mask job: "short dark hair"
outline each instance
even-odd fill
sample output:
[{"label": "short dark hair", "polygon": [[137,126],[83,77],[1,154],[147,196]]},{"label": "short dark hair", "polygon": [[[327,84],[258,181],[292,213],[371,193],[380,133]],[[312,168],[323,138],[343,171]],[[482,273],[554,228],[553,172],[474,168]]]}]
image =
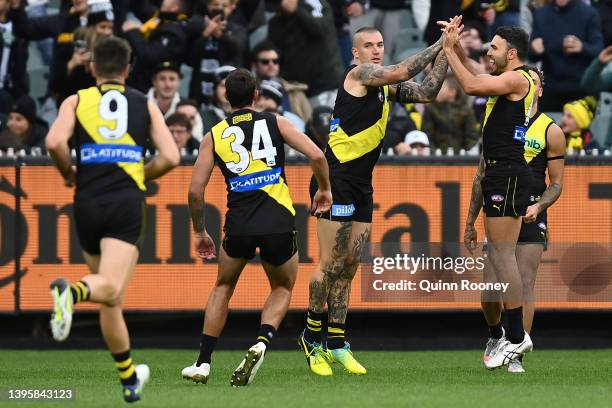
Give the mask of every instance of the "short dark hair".
[{"label": "short dark hair", "polygon": [[269,40],[264,40],[256,45],[252,51],[251,55],[252,63],[257,62],[258,55],[262,52],[267,51],[275,51],[279,57],[279,59],[281,54],[279,49]]},{"label": "short dark hair", "polygon": [[179,113],[175,113],[171,115],[166,119],[166,124],[168,127],[176,125],[183,126],[189,132],[193,131],[192,130],[192,125],[190,120],[186,115]]},{"label": "short dark hair", "polygon": [[516,26],[502,26],[496,29],[495,34],[507,41],[509,49],[513,48],[517,50],[517,54],[519,59],[523,62],[527,57],[528,50],[529,44],[529,36],[525,30],[520,27]]},{"label": "short dark hair", "polygon": [[249,70],[241,68],[233,71],[226,77],[225,84],[228,101],[233,108],[240,108],[248,106],[252,104],[255,90],[257,86],[256,80]]},{"label": "short dark hair", "polygon": [[545,83],[545,79],[544,72],[537,67],[533,65],[527,65],[526,68],[528,71],[532,71],[536,73],[539,78],[542,87]]},{"label": "short dark hair", "polygon": [[131,49],[128,42],[118,37],[110,37],[98,41],[94,47],[93,58],[96,71],[99,77],[110,78],[120,76],[130,62],[131,54]]}]

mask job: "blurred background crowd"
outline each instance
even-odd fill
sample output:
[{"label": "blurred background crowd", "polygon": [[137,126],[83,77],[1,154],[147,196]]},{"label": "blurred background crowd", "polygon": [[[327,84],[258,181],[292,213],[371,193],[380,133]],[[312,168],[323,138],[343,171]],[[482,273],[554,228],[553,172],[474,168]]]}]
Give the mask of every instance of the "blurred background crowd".
[{"label": "blurred background crowd", "polygon": [[[495,28],[502,25],[520,25],[530,33],[529,62],[539,65],[545,73],[544,95],[539,108],[553,117],[565,132],[569,152],[608,150],[612,142],[612,0],[274,0],[0,0],[0,153],[21,150],[38,152],[44,145],[44,137],[63,99],[79,90],[96,84],[88,69],[96,40],[113,35],[125,38],[134,50],[129,85],[145,93],[161,110],[181,152],[191,154],[197,149],[204,134],[231,109],[224,95],[225,76],[237,67],[249,67],[259,80],[261,96],[256,106],[285,116],[320,145],[325,145],[336,91],[345,68],[351,64],[351,34],[364,25],[380,28],[385,40],[385,65],[398,62],[436,41],[440,34],[435,22],[462,13],[466,32],[461,44],[476,69],[485,74],[488,68],[486,53]],[[392,109],[383,150],[385,155],[479,154],[480,132],[486,98],[467,96],[450,72],[433,104],[395,104]]]}]

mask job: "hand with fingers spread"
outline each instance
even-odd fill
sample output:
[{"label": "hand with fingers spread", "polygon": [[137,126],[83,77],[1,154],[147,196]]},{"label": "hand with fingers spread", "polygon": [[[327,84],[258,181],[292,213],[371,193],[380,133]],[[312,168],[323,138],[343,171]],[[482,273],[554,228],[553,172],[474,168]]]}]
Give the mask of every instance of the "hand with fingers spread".
[{"label": "hand with fingers spread", "polygon": [[332,203],[332,195],[331,190],[322,190],[318,189],[313,198],[313,201],[311,209],[311,214],[312,214],[318,217],[330,210]]},{"label": "hand with fingers spread", "polygon": [[205,229],[203,232],[195,234],[195,249],[197,254],[201,259],[206,260],[214,259],[216,256],[216,250],[215,245],[210,235],[209,235]]}]

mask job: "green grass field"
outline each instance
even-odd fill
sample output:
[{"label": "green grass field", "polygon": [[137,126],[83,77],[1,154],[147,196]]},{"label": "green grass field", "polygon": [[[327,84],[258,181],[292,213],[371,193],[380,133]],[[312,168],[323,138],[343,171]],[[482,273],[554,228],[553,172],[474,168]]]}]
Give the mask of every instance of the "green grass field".
[{"label": "green grass field", "polygon": [[[243,356],[241,351],[223,351],[213,354],[213,369],[208,385],[193,384],[181,378],[180,369],[194,361],[196,351],[146,349],[134,351],[133,355],[138,363],[146,362],[151,366],[152,376],[139,407],[300,407],[319,408],[323,406],[386,407],[551,407],[612,407],[612,350],[584,350],[538,351],[528,356],[525,366],[528,372],[522,375],[510,374],[503,370],[489,372],[480,364],[480,351],[410,352],[357,352],[357,356],[369,371],[365,377],[350,376],[334,365],[334,376],[330,378],[315,377],[308,371],[303,356],[297,351],[270,351],[253,384],[247,387],[234,389],[229,386],[230,375]],[[0,406],[21,406],[118,407],[123,405],[119,383],[109,354],[105,351],[38,351],[0,350],[0,388],[72,388],[76,390],[76,401],[59,403],[18,403],[0,402]]]}]

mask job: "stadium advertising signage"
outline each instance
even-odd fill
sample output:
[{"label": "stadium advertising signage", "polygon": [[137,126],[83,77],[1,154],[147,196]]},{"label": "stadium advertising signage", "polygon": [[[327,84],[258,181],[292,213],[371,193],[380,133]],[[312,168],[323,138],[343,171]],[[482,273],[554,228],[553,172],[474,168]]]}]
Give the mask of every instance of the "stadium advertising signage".
[{"label": "stadium advertising signage", "polygon": [[[409,281],[397,271],[373,273],[374,257],[394,255],[393,248],[410,243],[453,243],[459,252],[475,166],[409,165],[402,166],[381,164],[374,172],[375,205],[370,252],[356,278],[351,296],[351,307],[361,309],[478,308],[478,297],[435,293],[435,285],[413,298],[394,290],[383,293],[379,289],[383,283]],[[66,188],[56,170],[49,166],[23,166],[18,189],[14,166],[1,167],[0,198],[1,235],[0,240],[0,312],[50,310],[49,282],[55,277],[62,276],[74,281],[86,272],[75,230],[71,222],[73,190]],[[541,307],[560,308],[612,308],[612,183],[609,166],[582,166],[568,165],[566,169],[562,198],[548,212],[550,250],[545,254],[539,272],[536,295]],[[125,308],[135,310],[201,310],[215,281],[216,262],[197,260],[192,247],[193,237],[187,205],[187,190],[191,175],[191,166],[181,166],[148,187],[148,229],[139,264],[126,293]],[[308,300],[308,281],[318,259],[316,220],[309,216],[310,201],[308,191],[311,172],[307,165],[291,165],[285,170],[296,210],[299,235],[300,267],[291,305],[294,309],[306,309]],[[256,309],[261,307],[269,291],[268,283],[256,259],[244,271],[231,304],[234,309]],[[220,174],[216,169],[205,196],[207,228],[218,245],[221,236],[226,200],[226,187]],[[15,254],[19,254],[20,271],[19,296],[15,300]],[[20,194],[20,212],[15,211],[15,194]],[[478,223],[479,241],[484,237],[481,218]],[[464,276],[478,282],[479,276],[471,272]],[[442,279],[430,276],[431,286]],[[94,304],[82,304],[79,308],[95,308]]]}]

